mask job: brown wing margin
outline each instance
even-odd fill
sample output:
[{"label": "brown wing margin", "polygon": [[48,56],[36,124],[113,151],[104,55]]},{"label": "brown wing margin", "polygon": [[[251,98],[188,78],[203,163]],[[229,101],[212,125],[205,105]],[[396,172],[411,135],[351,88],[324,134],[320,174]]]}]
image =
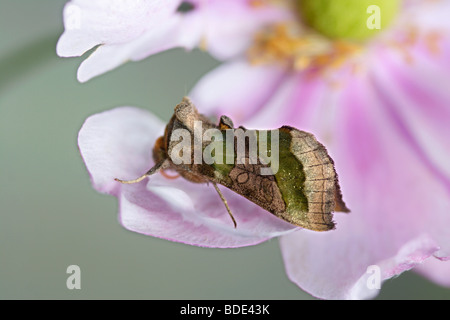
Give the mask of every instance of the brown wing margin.
[{"label": "brown wing margin", "polygon": [[305,176],[304,193],[308,201],[308,208],[307,219],[303,223],[305,228],[317,231],[324,231],[334,229],[335,225],[332,219],[332,211],[350,212],[343,201],[338,179],[333,162],[326,149],[312,134],[289,127],[282,127],[281,130],[289,130],[291,137],[291,151],[295,156],[303,165]]}]

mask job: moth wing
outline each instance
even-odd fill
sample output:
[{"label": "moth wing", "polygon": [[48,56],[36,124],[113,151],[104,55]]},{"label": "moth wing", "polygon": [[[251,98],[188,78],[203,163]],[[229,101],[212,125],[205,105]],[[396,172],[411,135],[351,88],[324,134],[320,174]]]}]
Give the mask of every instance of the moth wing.
[{"label": "moth wing", "polygon": [[271,175],[261,175],[260,170],[263,166],[260,164],[251,164],[245,163],[243,164],[236,164],[230,172],[228,176],[230,179],[227,187],[250,200],[268,211],[275,214],[285,210],[286,206],[276,181],[275,176]]},{"label": "moth wing", "polygon": [[335,170],[334,162],[328,153],[326,149],[312,134],[292,128],[286,127],[282,127],[290,131],[291,137],[291,151],[293,154],[303,166],[305,176],[304,187],[303,191],[307,199],[308,205],[308,211],[300,225],[305,228],[317,231],[324,231],[334,229],[335,225],[332,219],[332,212],[336,211],[349,212],[343,200],[338,180],[338,176]]}]

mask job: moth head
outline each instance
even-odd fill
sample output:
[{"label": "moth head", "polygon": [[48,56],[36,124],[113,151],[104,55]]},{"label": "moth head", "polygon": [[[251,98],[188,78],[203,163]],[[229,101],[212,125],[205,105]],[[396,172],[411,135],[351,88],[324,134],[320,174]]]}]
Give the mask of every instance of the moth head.
[{"label": "moth head", "polygon": [[192,102],[188,97],[184,97],[181,103],[180,103],[175,107],[174,114],[177,120],[182,123],[182,124],[188,128],[193,128],[194,122],[196,119],[197,121],[199,117],[198,112],[195,106]]}]

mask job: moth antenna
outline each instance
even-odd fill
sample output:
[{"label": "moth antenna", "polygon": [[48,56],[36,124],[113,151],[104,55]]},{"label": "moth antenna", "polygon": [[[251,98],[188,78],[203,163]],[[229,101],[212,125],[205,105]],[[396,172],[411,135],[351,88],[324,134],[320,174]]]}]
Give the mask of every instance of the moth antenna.
[{"label": "moth antenna", "polygon": [[123,184],[132,184],[140,182],[145,179],[149,175],[145,174],[140,177],[136,179],[132,180],[123,180],[116,178],[114,180]]},{"label": "moth antenna", "polygon": [[218,193],[228,212],[228,213],[232,220],[234,224],[234,227],[237,228],[237,224],[236,221],[233,216],[226,200],[224,196],[223,195],[215,182],[211,182]]},{"label": "moth antenna", "polygon": [[123,184],[132,184],[137,183],[142,181],[149,176],[154,174],[158,172],[159,170],[164,168],[167,167],[167,164],[165,160],[162,161],[158,163],[147,172],[143,175],[136,179],[132,180],[123,180],[116,178],[114,180]]}]

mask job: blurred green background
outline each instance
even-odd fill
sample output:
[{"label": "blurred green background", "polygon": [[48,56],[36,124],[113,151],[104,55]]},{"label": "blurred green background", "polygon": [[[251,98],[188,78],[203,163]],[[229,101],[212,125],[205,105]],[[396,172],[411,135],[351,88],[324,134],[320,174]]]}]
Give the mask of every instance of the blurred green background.
[{"label": "blurred green background", "polygon": [[[174,50],[151,57],[141,62],[129,63],[113,71],[83,84],[77,82],[75,73],[82,58],[63,59],[56,56],[55,48],[58,37],[63,32],[62,17],[63,0],[0,0],[0,182],[0,299],[312,299],[286,278],[277,239],[256,246],[236,249],[213,249],[199,248],[148,237],[127,231],[118,224],[116,198],[100,194],[93,190],[77,148],[77,134],[83,122],[89,115],[118,106],[131,105],[151,110],[164,120],[168,120],[174,107],[204,73],[219,64],[205,53]],[[450,289],[439,287],[410,271],[384,283],[379,299],[450,299]],[[73,263],[81,267],[81,290],[68,290],[66,286],[66,268]]]}]

